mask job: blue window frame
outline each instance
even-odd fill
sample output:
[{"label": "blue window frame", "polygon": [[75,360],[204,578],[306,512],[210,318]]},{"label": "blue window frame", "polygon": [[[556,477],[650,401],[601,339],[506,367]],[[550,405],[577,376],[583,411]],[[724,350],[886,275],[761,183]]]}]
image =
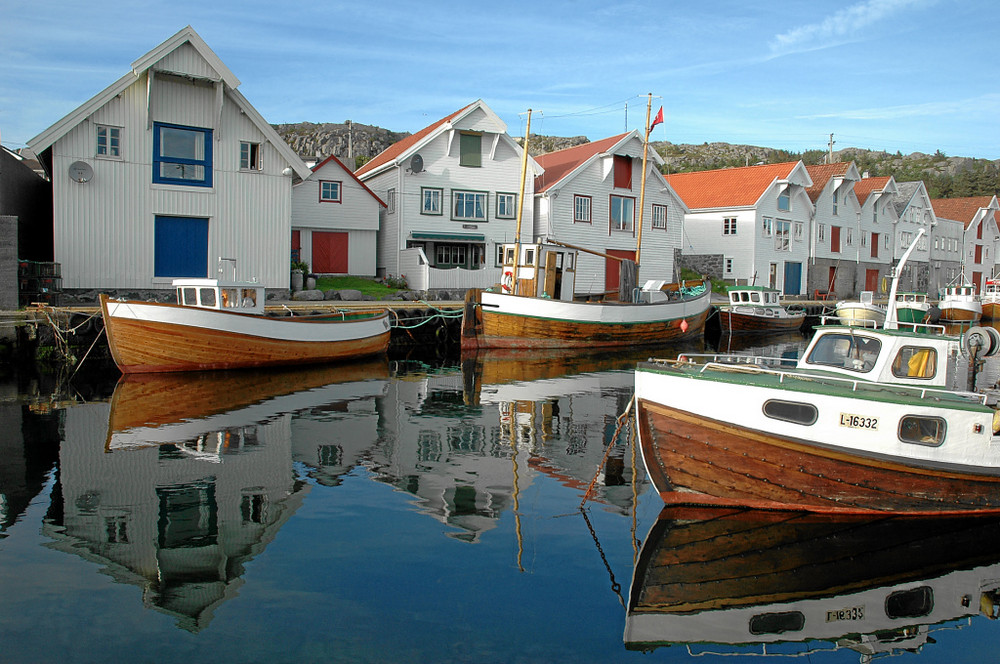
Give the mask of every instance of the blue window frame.
[{"label": "blue window frame", "polygon": [[153,150],[153,182],[158,183],[194,186],[211,187],[213,178],[212,157],[212,130],[208,129],[160,123],[154,123]]}]

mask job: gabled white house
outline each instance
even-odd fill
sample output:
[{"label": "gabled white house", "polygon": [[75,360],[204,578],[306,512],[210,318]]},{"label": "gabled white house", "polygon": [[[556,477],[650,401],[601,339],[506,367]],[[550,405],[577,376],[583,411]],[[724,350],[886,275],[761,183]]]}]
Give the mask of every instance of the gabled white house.
[{"label": "gabled white house", "polygon": [[[632,132],[542,155],[535,159],[545,172],[535,179],[535,235],[571,244],[606,256],[583,252],[578,255],[576,291],[585,294],[619,290],[619,261],[612,257],[634,259],[639,248],[639,283],[649,280],[675,281],[675,253],[680,247],[684,215],[688,209],[665,180],[657,167],[663,161],[655,151],[649,148],[644,195],[642,189],[643,140],[638,131]],[[643,198],[641,247],[639,243],[639,198]]]},{"label": "gabled white house", "polygon": [[313,167],[309,177],[293,185],[292,204],[292,255],[294,259],[306,262],[314,274],[345,274],[370,277],[376,275],[376,251],[380,212],[386,205],[335,156],[331,156]]},{"label": "gabled white house", "polygon": [[[929,262],[931,242],[930,237],[935,225],[935,217],[927,190],[922,180],[914,182],[898,182],[893,201],[898,219],[894,233],[893,246],[893,263],[897,262],[915,240],[918,244],[909,257],[900,280],[900,288],[923,292],[928,292],[930,266]],[[921,228],[925,231],[918,241],[916,237]]]},{"label": "gabled white house", "polygon": [[64,289],[138,289],[170,287],[171,278],[215,276],[219,257],[236,259],[240,278],[256,278],[268,288],[288,288],[292,175],[308,178],[310,171],[236,88],[241,83],[189,25],[134,62],[127,74],[28,142],[51,176],[54,208],[54,260],[61,263]]},{"label": "gabled white house", "polygon": [[[997,224],[1000,211],[997,197],[994,195],[959,198],[937,199],[930,200],[938,225],[935,232],[947,221],[958,222],[962,226],[959,270],[964,269],[964,279],[975,286],[978,292],[982,292],[984,280],[995,274],[997,261],[997,245],[1000,240],[1000,229]],[[930,284],[934,291],[950,284],[956,284],[962,275],[945,275],[944,283]]]},{"label": "gabled white house", "polygon": [[809,254],[809,228],[814,208],[806,192],[812,181],[803,163],[798,161],[773,164],[668,175],[665,179],[691,211],[685,214],[682,245],[684,263],[711,276],[742,284],[770,285],[783,291],[785,295],[803,294],[806,286]]},{"label": "gabled white house", "polygon": [[[862,237],[861,254],[863,263],[867,263],[861,290],[865,290],[887,294],[882,287],[890,285],[884,278],[890,274],[893,263],[893,233],[897,218],[893,198],[898,191],[893,176],[879,177],[870,177],[863,173],[861,179],[854,183],[853,190],[859,204],[860,222]],[[872,271],[878,269],[878,274],[874,284]]]},{"label": "gabled white house", "polygon": [[514,241],[519,207],[522,215],[521,240],[531,240],[533,187],[534,176],[542,173],[534,159],[529,158],[523,200],[520,200],[522,148],[507,134],[507,125],[480,99],[389,147],[355,172],[359,179],[386,203],[379,234],[377,266],[378,275],[404,275],[412,289],[487,287],[500,281],[500,244]]},{"label": "gabled white house", "polygon": [[[854,192],[854,184],[861,179],[854,162],[839,162],[831,164],[811,165],[806,167],[813,182],[807,193],[814,206],[811,240],[811,256],[810,279],[807,292],[824,291],[853,296],[861,290],[876,290],[880,274],[885,275],[885,267],[871,261],[870,235],[862,225],[859,202]],[[888,252],[884,252],[884,264],[888,263]]]}]

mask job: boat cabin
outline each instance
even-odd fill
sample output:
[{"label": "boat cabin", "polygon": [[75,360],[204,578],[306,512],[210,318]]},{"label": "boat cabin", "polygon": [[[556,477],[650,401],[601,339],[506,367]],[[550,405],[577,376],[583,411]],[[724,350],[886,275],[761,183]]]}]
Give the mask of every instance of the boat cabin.
[{"label": "boat cabin", "polygon": [[727,289],[730,305],[770,306],[775,307],[780,305],[779,298],[779,290],[762,287],[745,286],[747,287],[730,287]]},{"label": "boat cabin", "polygon": [[238,313],[264,314],[265,288],[256,282],[239,282],[214,279],[186,278],[184,279],[174,279],[172,283],[177,293],[177,303],[184,306]]},{"label": "boat cabin", "polygon": [[[577,254],[576,250],[565,246],[543,243],[523,243],[519,245],[512,243],[501,245],[503,262],[501,286],[503,293],[535,297],[546,297],[559,300],[572,301],[574,296]],[[516,261],[517,284],[513,279]],[[520,245],[520,257],[516,252]]]}]

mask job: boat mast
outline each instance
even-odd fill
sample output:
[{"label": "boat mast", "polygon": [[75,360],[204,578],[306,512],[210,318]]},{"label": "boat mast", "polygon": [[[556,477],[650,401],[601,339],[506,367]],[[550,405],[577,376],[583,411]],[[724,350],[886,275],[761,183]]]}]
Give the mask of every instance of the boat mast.
[{"label": "boat mast", "polygon": [[646,177],[648,145],[650,130],[650,119],[652,94],[649,92],[647,102],[647,111],[645,129],[643,144],[642,171],[640,190],[637,243],[635,257],[636,266],[637,272],[640,262],[641,242],[642,238],[644,205],[644,198]]},{"label": "boat mast", "polygon": [[527,171],[528,147],[530,132],[530,126],[532,109],[527,109],[527,119],[524,139],[522,147],[523,151],[522,157],[520,189],[518,199],[515,245],[515,251],[513,268],[511,290],[512,295],[518,295],[518,270],[521,246],[521,229],[524,204],[524,199],[525,183]]}]

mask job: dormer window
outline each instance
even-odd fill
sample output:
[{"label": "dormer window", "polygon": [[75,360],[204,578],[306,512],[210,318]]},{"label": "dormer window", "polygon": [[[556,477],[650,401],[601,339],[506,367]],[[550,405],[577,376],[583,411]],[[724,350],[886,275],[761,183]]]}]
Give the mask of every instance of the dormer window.
[{"label": "dormer window", "polygon": [[460,154],[460,166],[471,167],[481,167],[482,163],[481,134],[475,133],[461,133],[459,142]]},{"label": "dormer window", "polygon": [[619,155],[613,155],[613,169],[614,187],[624,189],[632,190],[632,161],[631,157]]},{"label": "dormer window", "polygon": [[838,207],[839,189],[834,188],[833,192],[832,201],[832,214],[837,217],[838,214]]},{"label": "dormer window", "polygon": [[777,207],[779,211],[790,211],[790,195],[789,188],[785,187],[779,192],[777,200]]}]

